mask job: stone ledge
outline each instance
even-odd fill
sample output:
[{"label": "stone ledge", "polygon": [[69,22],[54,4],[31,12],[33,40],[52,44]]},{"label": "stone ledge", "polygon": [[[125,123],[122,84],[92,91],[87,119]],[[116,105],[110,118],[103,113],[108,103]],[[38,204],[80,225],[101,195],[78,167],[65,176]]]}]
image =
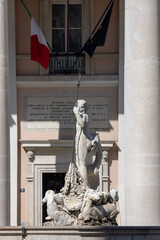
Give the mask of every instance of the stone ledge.
[{"label": "stone ledge", "polygon": [[45,226],[41,227],[26,227],[26,232],[29,234],[36,232],[37,234],[41,234],[42,232],[53,233],[57,233],[55,232],[61,233],[63,234],[64,232],[71,233],[80,232],[78,233],[84,234],[88,233],[93,234],[98,233],[98,234],[102,232],[106,234],[110,234],[117,235],[121,234],[128,235],[135,234],[139,235],[144,234],[158,234],[160,237],[160,227],[158,226],[127,226],[129,227],[125,226],[79,226],[73,227],[75,226],[54,227]]},{"label": "stone ledge", "polygon": [[[46,87],[44,88],[51,87],[77,87],[77,83],[79,80],[79,76],[75,75],[55,75],[51,76],[49,75],[45,76],[17,76],[17,87],[19,88],[32,87]],[[117,87],[118,85],[118,79],[119,79],[118,75],[82,75],[80,79],[81,88],[82,87]]]},{"label": "stone ledge", "polygon": [[138,239],[145,240],[147,239],[152,240],[159,240],[160,238],[160,227],[158,226],[139,226],[141,227],[133,226],[126,227],[124,226],[113,227],[115,226],[109,227],[98,226],[88,227],[52,227],[47,227],[43,226],[45,227],[0,227],[0,239],[4,239],[8,240],[15,239],[25,239],[27,236],[27,239],[34,240],[38,238],[38,239],[49,240],[54,238],[56,240],[63,240],[68,239],[79,240],[83,239],[84,240],[90,239],[99,240],[126,240],[124,239],[131,240],[140,240]]},{"label": "stone ledge", "polygon": [[[19,141],[22,145],[23,148],[27,150],[35,148],[45,148],[49,147],[58,148],[62,147],[63,148],[73,148],[73,140],[26,140],[20,139]],[[103,149],[108,150],[113,147],[113,143],[114,145],[115,141],[107,141],[101,140],[101,144]]]}]

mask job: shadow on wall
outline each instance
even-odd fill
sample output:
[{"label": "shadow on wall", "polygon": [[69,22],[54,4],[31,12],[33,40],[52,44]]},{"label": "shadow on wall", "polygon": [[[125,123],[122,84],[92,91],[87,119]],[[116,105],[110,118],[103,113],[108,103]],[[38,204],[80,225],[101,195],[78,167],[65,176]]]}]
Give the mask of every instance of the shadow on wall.
[{"label": "shadow on wall", "polygon": [[16,123],[12,116],[10,116],[10,127],[14,125],[16,125]]}]

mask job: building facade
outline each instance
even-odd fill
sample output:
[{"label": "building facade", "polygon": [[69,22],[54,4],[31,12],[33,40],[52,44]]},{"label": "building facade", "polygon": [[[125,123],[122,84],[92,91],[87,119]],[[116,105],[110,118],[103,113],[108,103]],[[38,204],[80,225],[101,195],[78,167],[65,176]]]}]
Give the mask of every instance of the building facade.
[{"label": "building facade", "polygon": [[[76,52],[83,46],[102,14],[108,3],[103,0],[69,0],[69,8],[67,8],[67,0],[24,0],[35,20],[39,25],[53,51],[50,57],[49,69],[45,70],[37,63],[30,60],[30,18],[20,0],[0,0],[1,35],[0,40],[0,69],[1,73],[0,90],[0,104],[1,108],[0,125],[0,147],[1,177],[0,186],[2,198],[0,201],[3,208],[0,215],[0,225],[42,226],[45,214],[45,210],[41,201],[45,191],[50,188],[58,192],[63,185],[64,177],[72,158],[75,122],[72,110],[77,98],[77,94],[79,90],[79,98],[87,101],[92,121],[90,127],[98,132],[102,143],[103,157],[99,172],[99,182],[101,191],[109,191],[112,187],[118,190],[120,199],[118,206],[120,212],[119,225],[160,225],[160,130],[160,111],[159,54],[159,30],[160,22],[159,18],[160,2],[156,0],[115,0],[104,47],[97,47],[91,59],[84,51],[72,70],[76,56]],[[95,156],[90,156],[88,161],[91,165]],[[90,183],[97,187],[98,182]],[[79,89],[76,83],[80,83]]]}]

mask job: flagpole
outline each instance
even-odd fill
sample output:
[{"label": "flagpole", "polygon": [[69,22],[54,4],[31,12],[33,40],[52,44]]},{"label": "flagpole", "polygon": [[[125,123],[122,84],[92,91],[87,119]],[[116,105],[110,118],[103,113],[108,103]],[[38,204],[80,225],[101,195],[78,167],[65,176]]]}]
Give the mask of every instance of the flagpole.
[{"label": "flagpole", "polygon": [[28,14],[30,17],[31,18],[32,17],[30,11],[29,10],[23,1],[24,0],[21,0],[21,2],[26,10]]},{"label": "flagpole", "polygon": [[99,20],[91,33],[89,38],[87,39],[89,40],[91,36],[92,36],[100,22],[104,16],[110,5],[111,5],[112,1],[113,1],[115,0],[111,0],[107,6]]},{"label": "flagpole", "polygon": [[69,0],[67,0],[67,59],[66,70],[68,73],[68,66],[69,68],[68,63],[68,58],[69,44],[69,33],[68,35],[69,31]]},{"label": "flagpole", "polygon": [[[76,130],[76,119],[75,117],[75,121],[74,136],[73,142],[72,157],[72,164],[74,162],[75,148],[75,144]],[[77,103],[79,96],[79,89],[80,87],[81,73],[79,69],[78,81],[77,84],[77,90],[76,103]]]}]

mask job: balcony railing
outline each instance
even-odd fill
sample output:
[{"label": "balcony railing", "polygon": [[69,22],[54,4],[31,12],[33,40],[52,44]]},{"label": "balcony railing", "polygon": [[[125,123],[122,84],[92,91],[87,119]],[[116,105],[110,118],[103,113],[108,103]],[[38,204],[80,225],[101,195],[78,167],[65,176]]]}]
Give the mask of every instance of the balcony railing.
[{"label": "balcony railing", "polygon": [[77,60],[77,56],[74,54],[69,54],[67,59],[67,55],[65,54],[58,54],[54,56],[55,55],[50,54],[49,69],[49,74],[75,74],[80,72],[81,74],[85,74],[85,56],[83,53]]}]

